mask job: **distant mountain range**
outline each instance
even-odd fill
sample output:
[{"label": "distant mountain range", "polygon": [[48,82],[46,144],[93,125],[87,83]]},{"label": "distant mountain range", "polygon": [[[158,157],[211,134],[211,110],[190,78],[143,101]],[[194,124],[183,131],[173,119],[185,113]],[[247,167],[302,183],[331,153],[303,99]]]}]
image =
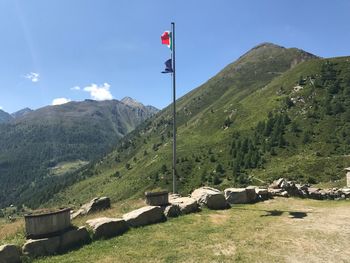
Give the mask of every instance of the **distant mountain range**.
[{"label": "distant mountain range", "polygon": [[[44,186],[48,186],[48,181],[59,181],[76,180],[72,178],[58,178],[50,177],[50,168],[59,165],[64,162],[73,162],[78,160],[90,161],[106,153],[123,137],[144,121],[159,111],[153,106],[146,106],[130,98],[126,98],[121,101],[116,100],[100,101],[87,100],[80,102],[71,102],[57,106],[48,106],[35,110],[26,108],[11,115],[0,110],[0,118],[2,122],[0,126],[0,207],[18,201],[30,204],[32,193],[44,188]],[[44,201],[49,193],[40,196],[40,202]]]},{"label": "distant mountain range", "polygon": [[[223,189],[225,187],[267,184],[276,178],[283,177],[300,182],[315,184],[320,183],[329,187],[345,185],[343,168],[350,166],[350,77],[350,57],[329,58],[324,59],[296,48],[286,48],[270,43],[263,43],[253,48],[205,83],[177,100],[177,183],[180,194],[186,194],[201,185],[208,185]],[[160,188],[172,190],[172,107],[169,105],[122,139],[112,151],[97,162],[77,173],[76,177],[87,173],[89,176],[60,191],[46,205],[78,204],[85,202],[100,193],[111,197],[113,201],[143,195],[144,191]]]}]

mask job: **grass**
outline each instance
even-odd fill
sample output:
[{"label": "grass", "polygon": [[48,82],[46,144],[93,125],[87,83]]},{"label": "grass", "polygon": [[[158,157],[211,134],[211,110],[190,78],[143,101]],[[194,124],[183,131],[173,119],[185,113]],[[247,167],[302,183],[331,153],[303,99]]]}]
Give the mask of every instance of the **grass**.
[{"label": "grass", "polygon": [[[97,241],[66,254],[38,259],[32,262],[97,262],[101,263],[118,262],[261,262],[347,262],[350,255],[350,246],[348,240],[350,232],[350,205],[349,201],[322,201],[291,198],[275,198],[275,199],[251,205],[236,205],[227,210],[216,211],[204,209],[201,213],[192,214],[169,220],[167,222],[130,230],[121,236],[106,240]],[[118,216],[125,210],[142,206],[142,200],[135,200],[121,205],[114,205],[112,209],[93,216]],[[83,218],[76,223],[82,224],[88,218]]]},{"label": "grass", "polygon": [[87,161],[77,160],[76,161],[68,162],[63,162],[58,164],[54,167],[50,169],[50,175],[53,176],[58,176],[66,174],[64,173],[72,172],[85,165],[89,163]]}]

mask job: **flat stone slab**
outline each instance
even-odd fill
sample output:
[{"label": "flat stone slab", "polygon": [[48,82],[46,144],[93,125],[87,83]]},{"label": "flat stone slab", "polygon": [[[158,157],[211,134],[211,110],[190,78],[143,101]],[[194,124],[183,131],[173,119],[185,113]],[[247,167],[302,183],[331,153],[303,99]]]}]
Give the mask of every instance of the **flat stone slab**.
[{"label": "flat stone slab", "polygon": [[182,214],[187,214],[197,212],[201,209],[199,209],[199,204],[197,203],[196,199],[189,197],[182,197],[178,195],[173,195],[169,196],[169,202],[174,205],[178,205]]},{"label": "flat stone slab", "polygon": [[166,217],[164,216],[163,209],[159,206],[146,206],[135,210],[123,215],[123,218],[129,226],[134,227],[138,227],[156,223],[165,221]]},{"label": "flat stone slab", "polygon": [[32,239],[27,240],[27,242],[23,245],[22,250],[24,254],[30,257],[36,257],[52,255],[58,252],[60,247],[60,238],[59,236],[55,236],[55,237],[39,239],[34,240]]},{"label": "flat stone slab", "polygon": [[0,246],[0,263],[20,263],[21,261],[20,257],[21,253],[20,249],[17,246],[9,244],[8,245],[4,245]]},{"label": "flat stone slab", "polygon": [[224,194],[220,191],[216,189],[209,187],[202,187],[197,189],[192,192],[191,197],[195,199],[200,205],[204,205],[210,209],[224,209],[228,207]]},{"label": "flat stone slab", "polygon": [[[233,204],[244,204],[249,202],[247,192],[245,188],[229,188],[224,190],[225,197],[228,203]],[[255,194],[255,189],[254,192]]]},{"label": "flat stone slab", "polygon": [[86,223],[93,229],[94,235],[94,239],[107,238],[109,238],[120,235],[124,233],[129,229],[128,225],[124,219],[118,218],[110,218],[104,217],[102,218],[98,218],[90,220],[89,219]]}]

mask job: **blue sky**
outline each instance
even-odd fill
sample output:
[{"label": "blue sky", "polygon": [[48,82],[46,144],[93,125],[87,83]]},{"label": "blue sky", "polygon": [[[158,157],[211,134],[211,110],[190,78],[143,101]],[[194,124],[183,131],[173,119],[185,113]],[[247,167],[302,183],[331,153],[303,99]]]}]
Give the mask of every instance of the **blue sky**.
[{"label": "blue sky", "polygon": [[163,63],[170,55],[169,50],[160,44],[160,36],[164,30],[170,29],[170,22],[176,21],[177,73],[178,97],[200,85],[252,47],[262,42],[271,42],[288,47],[297,47],[323,57],[343,56],[350,55],[350,0],[318,1],[247,0],[243,1],[223,0],[179,0],[175,1],[153,0],[27,0],[0,0],[0,105],[6,112],[12,112],[28,106],[34,109],[51,104],[54,99],[62,98],[55,103],[62,103],[63,98],[71,100],[122,98],[127,95],[147,104],[162,108],[171,102],[171,82],[170,75],[159,74],[163,69]]}]

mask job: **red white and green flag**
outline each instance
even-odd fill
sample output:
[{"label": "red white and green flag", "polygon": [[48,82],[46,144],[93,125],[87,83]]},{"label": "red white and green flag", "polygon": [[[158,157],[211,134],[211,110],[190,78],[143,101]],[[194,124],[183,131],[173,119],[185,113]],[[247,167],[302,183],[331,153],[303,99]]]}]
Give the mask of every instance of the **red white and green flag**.
[{"label": "red white and green flag", "polygon": [[170,50],[172,50],[172,44],[173,40],[172,39],[172,35],[170,31],[165,31],[161,36],[161,38],[162,44],[167,45]]}]

